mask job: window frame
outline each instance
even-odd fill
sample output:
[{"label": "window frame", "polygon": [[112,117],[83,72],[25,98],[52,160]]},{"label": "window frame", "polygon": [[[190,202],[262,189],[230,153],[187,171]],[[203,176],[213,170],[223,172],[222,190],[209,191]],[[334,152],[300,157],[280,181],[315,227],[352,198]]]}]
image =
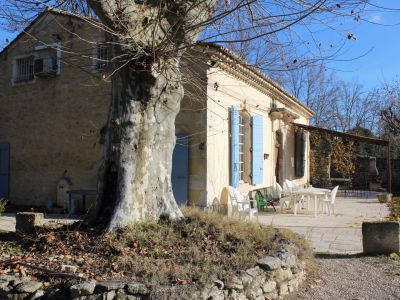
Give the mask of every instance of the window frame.
[{"label": "window frame", "polygon": [[[34,73],[34,60],[35,58],[33,54],[31,55],[22,55],[14,57],[13,61],[13,65],[12,84],[15,85],[20,85],[27,84],[32,82],[36,80]],[[19,79],[19,77],[24,77],[23,75],[19,76],[19,70],[21,69],[19,66],[19,62],[25,60],[29,61],[26,65],[30,64],[31,74],[31,79],[25,80]]]},{"label": "window frame", "polygon": [[[39,45],[34,47],[34,49],[29,53],[18,55],[13,57],[12,63],[11,86],[19,86],[28,84],[32,84],[36,82],[37,76],[34,75],[34,63],[35,59],[40,57],[39,52],[51,48],[56,50],[56,58],[57,68],[56,75],[60,75],[61,71],[61,42],[56,43]],[[33,76],[32,80],[26,81],[16,81],[16,77],[18,70],[18,66],[17,61],[26,58],[32,58],[32,68]]]},{"label": "window frame", "polygon": [[[92,69],[93,72],[101,72],[105,70],[109,67],[110,63],[111,53],[111,49],[110,44],[109,44],[104,41],[98,41],[93,48]],[[102,48],[107,50],[107,60],[100,58],[100,52]]]}]

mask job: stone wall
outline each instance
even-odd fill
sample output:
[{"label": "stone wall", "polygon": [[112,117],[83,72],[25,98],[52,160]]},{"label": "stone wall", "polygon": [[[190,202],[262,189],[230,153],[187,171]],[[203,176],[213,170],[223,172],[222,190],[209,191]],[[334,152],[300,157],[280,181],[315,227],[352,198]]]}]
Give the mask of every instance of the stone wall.
[{"label": "stone wall", "polygon": [[244,270],[227,280],[217,280],[205,287],[200,288],[193,286],[177,286],[155,287],[151,289],[143,283],[118,280],[102,281],[104,282],[86,281],[60,290],[44,290],[41,283],[30,278],[17,278],[10,276],[0,276],[0,298],[17,300],[24,299],[69,299],[84,300],[105,299],[113,300],[128,299],[132,300],[147,299],[169,299],[228,300],[244,300],[281,299],[286,295],[297,290],[300,284],[305,278],[305,263],[298,258],[298,247],[292,243],[284,240],[281,249],[274,254],[260,259],[254,267]]},{"label": "stone wall", "polygon": [[[29,35],[23,35],[12,43],[0,56],[0,109],[1,113],[0,124],[0,142],[10,143],[10,189],[9,199],[12,204],[35,206],[44,206],[49,198],[57,199],[57,184],[63,175],[70,178],[73,184],[72,189],[97,189],[97,176],[103,148],[101,132],[106,123],[111,94],[111,84],[109,80],[102,80],[102,73],[93,69],[93,53],[96,43],[104,40],[104,34],[81,19],[67,15],[49,13],[29,28]],[[185,96],[176,123],[176,133],[189,136],[189,165],[189,196],[195,204],[199,204],[206,187],[206,152],[199,145],[206,142],[205,72],[204,68],[199,70],[193,67],[193,61],[184,60],[183,67],[185,74]],[[60,74],[50,77],[37,77],[31,82],[13,84],[13,66],[17,58],[32,55],[36,47],[56,43],[62,43]],[[190,88],[195,76],[204,80],[196,83],[196,88]],[[92,196],[88,201],[94,201]]]}]

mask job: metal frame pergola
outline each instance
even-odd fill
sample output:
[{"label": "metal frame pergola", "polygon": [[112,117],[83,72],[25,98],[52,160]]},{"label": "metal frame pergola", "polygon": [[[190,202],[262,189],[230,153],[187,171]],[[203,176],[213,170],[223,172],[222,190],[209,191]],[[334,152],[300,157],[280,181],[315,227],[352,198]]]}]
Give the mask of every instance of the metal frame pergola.
[{"label": "metal frame pergola", "polygon": [[313,131],[326,133],[335,136],[346,138],[352,140],[374,145],[385,146],[387,151],[387,192],[391,194],[392,188],[392,182],[391,161],[390,152],[391,146],[389,140],[384,140],[376,138],[366,137],[332,130],[314,126],[295,123],[292,123],[292,125],[305,130],[309,131]]}]

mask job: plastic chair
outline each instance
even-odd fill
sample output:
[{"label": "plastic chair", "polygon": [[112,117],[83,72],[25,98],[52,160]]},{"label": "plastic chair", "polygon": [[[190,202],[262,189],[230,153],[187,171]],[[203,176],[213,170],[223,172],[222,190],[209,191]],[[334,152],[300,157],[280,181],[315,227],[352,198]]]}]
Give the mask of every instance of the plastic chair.
[{"label": "plastic chair", "polygon": [[279,199],[279,203],[280,209],[282,212],[284,206],[286,205],[287,208],[290,208],[290,203],[291,197],[287,195],[285,195],[282,188],[279,183],[276,183],[276,187],[280,197]]},{"label": "plastic chair", "polygon": [[332,211],[334,215],[335,198],[336,199],[337,192],[339,188],[339,186],[336,186],[331,192],[326,194],[325,198],[321,199],[321,203],[323,204],[323,208],[326,208],[328,212],[328,215],[331,215],[331,211]]},{"label": "plastic chair", "polygon": [[257,205],[256,201],[250,199],[248,195],[240,193],[237,189],[231,186],[228,187],[229,196],[231,200],[232,210],[232,216],[238,215],[236,216],[240,219],[242,219],[242,217],[245,221],[248,216],[250,222],[253,218],[253,216],[256,216],[258,222],[258,214]]}]

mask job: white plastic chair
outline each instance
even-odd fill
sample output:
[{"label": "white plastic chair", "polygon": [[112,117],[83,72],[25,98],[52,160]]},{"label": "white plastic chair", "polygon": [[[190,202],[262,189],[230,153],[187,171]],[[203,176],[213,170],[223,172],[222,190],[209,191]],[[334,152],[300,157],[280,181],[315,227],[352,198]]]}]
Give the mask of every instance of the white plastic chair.
[{"label": "white plastic chair", "polygon": [[326,208],[328,212],[328,215],[331,215],[331,211],[334,215],[334,211],[335,201],[336,197],[339,186],[336,186],[331,192],[326,194],[325,198],[322,198],[320,203],[322,203],[323,207],[323,209]]},{"label": "white plastic chair", "polygon": [[[253,218],[253,216],[256,216],[258,222],[258,214],[257,205],[255,200],[251,200],[247,194],[243,194],[239,192],[235,187],[229,186],[228,188],[229,196],[231,200],[232,210],[232,217],[236,216],[240,219],[242,219],[242,217],[245,221],[247,216],[248,217],[250,222]],[[253,203],[253,208],[252,206]]]},{"label": "white plastic chair", "polygon": [[280,184],[278,183],[276,183],[276,188],[279,194],[280,199],[279,202],[280,209],[281,211],[283,210],[283,206],[285,205],[289,208],[290,206],[290,202],[291,198],[289,194],[289,196],[284,194],[284,192]]},{"label": "white plastic chair", "polygon": [[302,205],[304,208],[304,196],[299,196],[295,195],[292,193],[295,188],[296,188],[293,182],[293,181],[287,179],[284,181],[284,185],[285,189],[289,192],[289,199],[290,197],[289,205],[294,207],[293,208],[294,215],[297,215],[298,207],[300,205]]}]

